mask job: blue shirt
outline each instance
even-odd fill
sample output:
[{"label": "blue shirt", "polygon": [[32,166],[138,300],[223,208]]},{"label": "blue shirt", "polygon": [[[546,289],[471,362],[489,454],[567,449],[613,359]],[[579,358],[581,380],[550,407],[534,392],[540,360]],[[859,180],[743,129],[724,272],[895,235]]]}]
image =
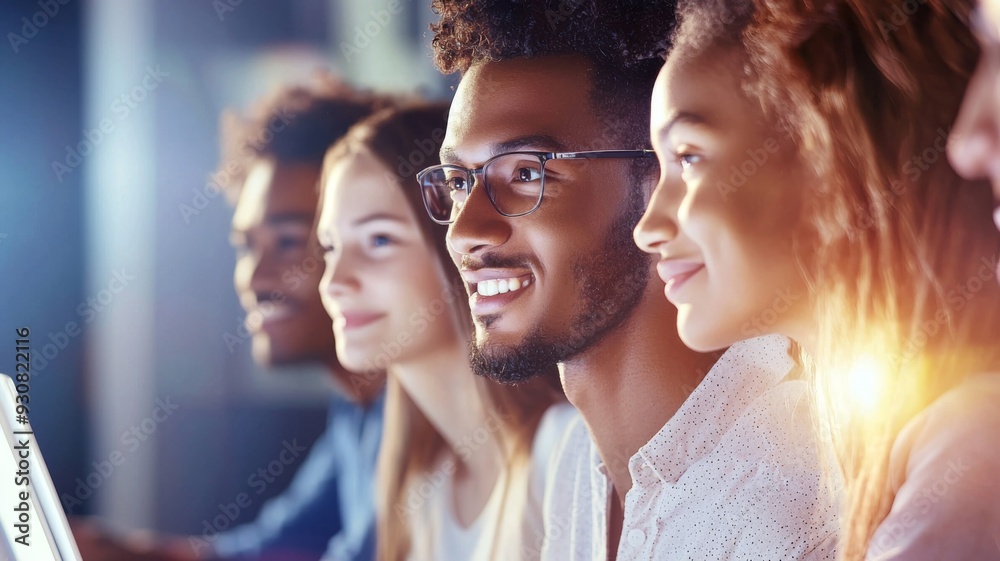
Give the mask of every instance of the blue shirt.
[{"label": "blue shirt", "polygon": [[223,559],[300,561],[327,559],[334,561],[373,561],[375,549],[375,522],[373,498],[375,468],[381,435],[384,392],[369,407],[363,407],[340,397],[334,399],[329,411],[326,430],[317,440],[287,490],[264,505],[255,521],[216,536],[213,544],[216,554]]}]

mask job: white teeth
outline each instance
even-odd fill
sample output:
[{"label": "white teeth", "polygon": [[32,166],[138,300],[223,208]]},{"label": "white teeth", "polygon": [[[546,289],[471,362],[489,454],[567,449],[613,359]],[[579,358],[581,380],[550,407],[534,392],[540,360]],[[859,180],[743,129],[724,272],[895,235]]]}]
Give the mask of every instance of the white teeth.
[{"label": "white teeth", "polygon": [[494,279],[477,282],[477,293],[483,296],[493,296],[499,294],[515,291],[527,287],[530,283],[530,277],[523,280],[518,278],[504,279]]}]

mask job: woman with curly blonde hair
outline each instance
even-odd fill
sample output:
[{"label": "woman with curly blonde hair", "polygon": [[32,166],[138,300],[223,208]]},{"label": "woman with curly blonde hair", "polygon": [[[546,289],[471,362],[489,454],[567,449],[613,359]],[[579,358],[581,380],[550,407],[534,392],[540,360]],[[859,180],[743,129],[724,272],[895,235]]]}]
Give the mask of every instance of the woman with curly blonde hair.
[{"label": "woman with curly blonde hair", "polygon": [[797,340],[816,392],[820,434],[833,452],[830,482],[841,488],[842,532],[840,554],[845,559],[969,560],[1000,559],[1000,450],[993,444],[1000,427],[1000,288],[994,280],[1000,237],[991,222],[992,198],[988,184],[959,178],[945,158],[950,130],[979,53],[967,23],[971,6],[960,1],[768,0],[681,1],[678,30],[653,95],[652,137],[664,172],[635,237],[641,247],[661,257],[661,270],[670,272],[684,262],[684,276],[664,275],[666,296],[678,306],[678,326],[683,340],[698,351],[719,348],[758,334],[781,333]]}]

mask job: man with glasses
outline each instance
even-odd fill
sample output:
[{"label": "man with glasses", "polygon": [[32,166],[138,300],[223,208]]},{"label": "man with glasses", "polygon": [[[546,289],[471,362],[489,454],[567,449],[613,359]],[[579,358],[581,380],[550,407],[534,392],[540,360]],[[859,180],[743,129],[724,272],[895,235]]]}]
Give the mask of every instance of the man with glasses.
[{"label": "man with glasses", "polygon": [[694,353],[680,342],[675,325],[676,311],[663,296],[663,285],[652,281],[656,264],[634,245],[631,232],[643,213],[658,171],[647,147],[651,89],[663,60],[649,55],[672,26],[672,5],[656,10],[641,1],[587,2],[544,1],[511,3],[437,0],[433,6],[443,19],[433,27],[436,61],[443,72],[461,72],[438,165],[423,171],[418,177],[426,208],[435,221],[449,225],[448,242],[468,288],[475,329],[471,355],[476,373],[504,382],[516,383],[558,362],[565,393],[583,416],[565,435],[550,472],[546,494],[543,560],[622,559],[834,558],[827,540],[833,531],[833,512],[819,496],[819,475],[807,408],[764,397],[779,385],[786,397],[801,397],[803,388],[782,381],[793,367],[785,338],[761,338],[730,348],[723,357]]}]

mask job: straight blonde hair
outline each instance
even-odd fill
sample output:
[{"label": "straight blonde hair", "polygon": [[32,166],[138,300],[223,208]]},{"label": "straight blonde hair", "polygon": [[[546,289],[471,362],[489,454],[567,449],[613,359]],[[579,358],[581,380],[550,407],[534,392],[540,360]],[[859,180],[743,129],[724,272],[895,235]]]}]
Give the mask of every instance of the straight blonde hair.
[{"label": "straight blonde hair", "polygon": [[[386,176],[399,185],[418,220],[426,242],[434,248],[439,259],[428,266],[437,268],[445,281],[447,296],[442,298],[449,311],[448,318],[456,324],[459,333],[472,334],[471,315],[465,295],[465,285],[449,255],[445,242],[446,229],[431,220],[424,208],[415,175],[424,167],[437,164],[440,141],[444,138],[448,109],[448,104],[404,101],[379,112],[356,125],[328,151],[324,163],[324,186],[327,172],[334,163],[363,150],[375,156],[386,168]],[[404,561],[410,553],[413,541],[406,502],[421,476],[431,471],[448,447],[448,443],[409,396],[389,367],[382,439],[377,470],[377,558],[381,561]],[[506,471],[527,470],[534,435],[542,416],[550,406],[564,399],[555,368],[536,379],[516,386],[507,386],[479,377],[475,383],[487,415],[504,419],[496,436],[506,456]],[[501,524],[519,524],[524,516],[515,512],[503,517]],[[497,534],[510,535],[509,528],[497,528]]]}]

